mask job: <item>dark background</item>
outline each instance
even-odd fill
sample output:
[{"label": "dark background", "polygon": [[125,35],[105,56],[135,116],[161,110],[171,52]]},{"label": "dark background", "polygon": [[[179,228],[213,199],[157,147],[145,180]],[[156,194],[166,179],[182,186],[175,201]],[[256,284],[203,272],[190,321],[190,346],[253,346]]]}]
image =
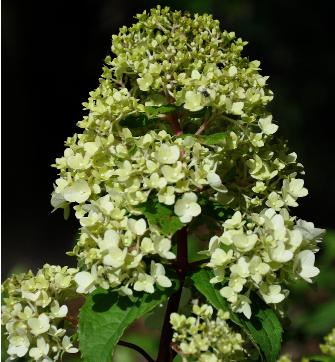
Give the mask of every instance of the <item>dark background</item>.
[{"label": "dark background", "polygon": [[158,4],[202,13],[209,12],[221,21],[222,29],[233,31],[249,42],[244,54],[262,61],[263,74],[270,75],[270,86],[276,95],[271,108],[280,127],[281,135],[289,139],[292,150],[296,151],[306,170],[306,184],[311,194],[301,201],[297,214],[301,217],[315,222],[318,227],[334,228],[334,148],[332,126],[333,121],[335,56],[333,42],[333,13],[329,1],[312,2],[287,0],[275,1],[225,0],[159,1],[71,0],[27,1],[7,0],[2,2],[2,81],[2,167],[3,278],[14,268],[36,268],[46,262],[74,264],[75,260],[64,255],[65,251],[70,250],[77,227],[76,219],[64,222],[61,211],[51,215],[50,195],[57,172],[49,166],[64,150],[63,141],[76,131],[76,123],[83,115],[81,103],[87,99],[89,91],[97,86],[103,60],[110,48],[112,34],[117,32],[120,26],[131,24],[135,14]]}]

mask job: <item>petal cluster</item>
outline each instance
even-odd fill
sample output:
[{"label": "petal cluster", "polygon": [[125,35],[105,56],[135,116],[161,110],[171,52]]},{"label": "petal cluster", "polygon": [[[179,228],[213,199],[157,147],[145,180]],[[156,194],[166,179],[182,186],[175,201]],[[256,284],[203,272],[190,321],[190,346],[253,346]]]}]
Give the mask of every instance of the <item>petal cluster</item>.
[{"label": "petal cluster", "polygon": [[7,351],[10,360],[23,357],[30,361],[59,361],[65,353],[77,353],[78,349],[73,346],[72,336],[67,333],[73,328],[66,319],[70,315],[66,301],[76,296],[75,291],[74,275],[77,273],[78,269],[50,265],[46,264],[35,276],[32,272],[15,275],[5,281],[2,287],[3,300],[1,324],[5,326],[5,331],[9,344]]},{"label": "petal cluster", "polygon": [[308,282],[319,273],[319,269],[314,266],[315,258],[315,253],[318,249],[318,244],[325,230],[315,228],[313,224],[291,217],[285,208],[277,212],[271,208],[267,208],[258,213],[247,214],[243,215],[238,211],[229,219],[224,222],[222,235],[211,237],[208,253],[211,259],[207,266],[213,269],[215,276],[210,282],[222,284],[220,294],[230,302],[234,311],[244,313],[247,318],[251,317],[250,292],[255,291],[268,304],[278,304],[288,295],[287,285],[288,281],[301,278]]},{"label": "petal cluster", "polygon": [[[164,262],[176,258],[171,251],[171,235],[162,235],[159,228],[151,227],[143,216],[140,207],[151,198],[155,198],[159,202],[173,208],[182,223],[188,223],[202,211],[194,192],[210,184],[207,175],[214,174],[217,164],[215,153],[203,145],[195,137],[176,138],[163,131],[158,132],[152,131],[143,136],[133,137],[129,129],[121,128],[116,134],[104,137],[89,133],[76,136],[69,141],[63,157],[56,160],[56,166],[60,171],[60,177],[56,181],[52,202],[55,208],[67,208],[70,204],[74,204],[75,214],[81,225],[81,234],[72,254],[77,256],[86,269],[78,274],[75,279],[78,285],[77,293],[89,293],[98,285],[104,288],[117,288],[123,294],[131,295],[133,290],[153,293],[155,284],[168,288],[172,283],[156,277],[157,270],[162,270],[160,274],[165,275],[163,263],[156,263],[156,267],[152,267],[151,259],[156,256]],[[78,164],[74,161],[83,159],[87,162]]]},{"label": "petal cluster", "polygon": [[194,302],[191,316],[187,317],[182,314],[172,313],[170,317],[170,322],[174,331],[173,338],[173,347],[182,357],[184,362],[198,361],[205,362],[241,361],[246,360],[245,351],[243,347],[244,340],[240,334],[233,331],[228,322],[230,313],[219,310],[215,315],[213,309],[210,305],[204,304],[200,306]]}]

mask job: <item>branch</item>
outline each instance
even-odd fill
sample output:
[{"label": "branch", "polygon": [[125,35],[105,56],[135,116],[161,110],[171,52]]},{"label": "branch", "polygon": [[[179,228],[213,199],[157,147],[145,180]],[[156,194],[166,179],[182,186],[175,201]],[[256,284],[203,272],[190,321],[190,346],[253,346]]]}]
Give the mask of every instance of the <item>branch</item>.
[{"label": "branch", "polygon": [[174,133],[175,133],[176,136],[180,136],[183,132],[181,129],[180,124],[178,120],[178,119],[177,115],[173,113],[170,113],[166,115],[167,120],[170,122]]},{"label": "branch", "polygon": [[149,362],[155,362],[153,358],[144,350],[140,347],[132,343],[124,341],[120,341],[119,340],[118,345],[127,347],[132,349],[138,352]]},{"label": "branch", "polygon": [[211,259],[203,259],[201,260],[190,263],[189,262],[189,266],[190,270],[192,270],[196,269],[203,264],[207,264],[210,260]]},{"label": "branch", "polygon": [[196,132],[195,135],[201,135],[206,128],[207,128],[209,121],[210,120],[206,119],[204,121]]}]

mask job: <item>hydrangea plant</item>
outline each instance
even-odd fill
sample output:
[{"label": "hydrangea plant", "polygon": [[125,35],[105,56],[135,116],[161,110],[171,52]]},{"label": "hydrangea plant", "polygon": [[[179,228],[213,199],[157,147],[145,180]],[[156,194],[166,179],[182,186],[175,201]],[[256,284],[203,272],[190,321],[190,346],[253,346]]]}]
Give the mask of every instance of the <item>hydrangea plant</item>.
[{"label": "hydrangea plant", "polygon": [[[154,361],[144,350],[120,340],[127,326],[163,303],[167,303],[157,362],[171,362],[177,352],[184,361],[211,362],[253,360],[276,361],[280,351],[282,335],[281,319],[286,315],[283,306],[292,282],[302,279],[309,283],[320,271],[314,264],[324,230],[294,216],[292,210],[308,193],[303,180],[304,170],[296,155],[277,134],[278,127],[267,107],[273,96],[267,84],[268,77],[260,74],[260,62],[241,55],[246,43],[232,32],[220,31],[219,22],[208,15],[193,15],[158,7],[136,16],[137,21],[132,27],[122,27],[112,42],[112,54],[106,57],[98,87],[90,95],[84,106],[87,115],[77,124],[81,131],[66,140],[64,153],[53,165],[58,171],[51,200],[54,209],[63,209],[66,217],[72,209],[80,225],[79,238],[70,254],[78,259],[77,269],[46,265],[35,275],[31,273],[13,276],[4,283],[2,319],[9,344],[7,352],[10,360],[25,358],[29,361],[58,361],[66,353],[80,353],[84,361],[110,361],[117,343],[137,349],[149,361]],[[178,314],[182,291],[188,289],[194,302],[192,309]],[[197,243],[199,256],[196,261],[189,258],[188,245]],[[206,241],[198,235],[205,230]],[[328,338],[325,350],[330,350]]]}]

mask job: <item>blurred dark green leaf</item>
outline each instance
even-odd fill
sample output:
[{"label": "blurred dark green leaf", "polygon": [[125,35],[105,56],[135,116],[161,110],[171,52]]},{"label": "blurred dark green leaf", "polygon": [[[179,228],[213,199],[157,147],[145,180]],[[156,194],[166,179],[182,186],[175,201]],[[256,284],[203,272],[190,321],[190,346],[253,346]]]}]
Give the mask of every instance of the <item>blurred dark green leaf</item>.
[{"label": "blurred dark green leaf", "polygon": [[318,335],[320,336],[326,334],[335,324],[335,300],[334,300],[327,303],[323,303],[318,306],[313,310],[305,314],[299,319],[296,322],[297,327],[301,330],[306,334],[313,335]]},{"label": "blurred dark green leaf", "polygon": [[317,355],[309,357],[310,362],[333,362],[335,361],[335,357],[326,356],[322,355]]}]

